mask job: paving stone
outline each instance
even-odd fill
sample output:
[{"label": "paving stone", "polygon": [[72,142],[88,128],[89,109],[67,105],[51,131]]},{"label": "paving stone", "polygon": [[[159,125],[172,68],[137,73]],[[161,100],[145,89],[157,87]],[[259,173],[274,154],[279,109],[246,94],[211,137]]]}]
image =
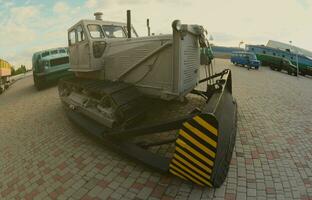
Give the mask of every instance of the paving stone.
[{"label": "paving stone", "polygon": [[110,188],[106,188],[104,189],[99,193],[97,195],[100,199],[104,199],[102,200],[108,199],[108,197],[115,191]]},{"label": "paving stone", "polygon": [[151,193],[153,189],[151,188],[145,187],[138,193],[137,197],[141,199],[147,199],[148,197]]},{"label": "paving stone", "polygon": [[98,193],[99,194],[103,189],[99,186],[95,186],[95,187],[91,189],[88,193],[89,196],[92,197],[96,197]]},{"label": "paving stone", "polygon": [[[0,180],[0,199],[24,198],[37,199],[80,199],[93,197],[97,199],[232,199],[309,199],[312,195],[312,136],[311,77],[295,77],[263,67],[256,71],[234,66],[225,59],[216,59],[215,71],[220,71],[226,66],[232,70],[233,88],[233,94],[238,104],[238,124],[236,143],[227,179],[221,187],[216,189],[202,188],[188,182],[183,181],[171,175],[158,173],[109,149],[92,139],[69,121],[60,103],[57,93],[57,88],[53,87],[39,92],[33,90],[33,79],[29,77],[18,81],[6,92],[0,96],[0,116],[7,116],[1,119],[0,150],[0,162],[5,164],[0,166],[1,173]],[[152,148],[157,152],[169,155],[170,146],[165,145],[158,148]],[[190,98],[189,102],[193,102],[197,99]]]}]

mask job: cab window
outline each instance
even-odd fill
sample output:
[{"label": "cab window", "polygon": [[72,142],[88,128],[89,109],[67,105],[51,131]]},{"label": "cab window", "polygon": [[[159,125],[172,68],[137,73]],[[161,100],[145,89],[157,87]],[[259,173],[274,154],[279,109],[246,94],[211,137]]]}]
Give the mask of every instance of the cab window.
[{"label": "cab window", "polygon": [[58,50],[53,50],[52,52],[51,50],[51,55],[57,54],[58,52]]},{"label": "cab window", "polygon": [[74,45],[76,42],[76,33],[75,29],[69,32],[69,45]]},{"label": "cab window", "polygon": [[77,29],[77,38],[78,42],[80,42],[85,40],[85,36],[83,30],[81,26],[78,26]]},{"label": "cab window", "polygon": [[104,36],[104,34],[103,33],[100,25],[88,25],[88,29],[91,37],[94,38],[103,38]]},{"label": "cab window", "polygon": [[41,54],[41,57],[45,57],[50,55],[50,52],[48,51],[44,52]]},{"label": "cab window", "polygon": [[60,48],[59,53],[66,53],[66,50],[65,49],[61,49]]},{"label": "cab window", "polygon": [[123,28],[121,27],[123,26],[108,25],[104,25],[102,26],[105,34],[108,38],[126,38],[126,35]]}]

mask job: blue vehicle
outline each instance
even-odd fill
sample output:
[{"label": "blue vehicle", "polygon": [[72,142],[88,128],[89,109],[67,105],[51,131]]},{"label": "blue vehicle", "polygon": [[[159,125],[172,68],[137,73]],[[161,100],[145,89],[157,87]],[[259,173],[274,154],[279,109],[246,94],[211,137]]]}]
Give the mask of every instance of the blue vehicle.
[{"label": "blue vehicle", "polygon": [[232,52],[231,58],[231,62],[236,65],[247,66],[249,70],[250,69],[252,68],[252,67],[258,70],[261,64],[261,63],[257,58],[255,54],[251,52],[239,51],[235,52]]}]

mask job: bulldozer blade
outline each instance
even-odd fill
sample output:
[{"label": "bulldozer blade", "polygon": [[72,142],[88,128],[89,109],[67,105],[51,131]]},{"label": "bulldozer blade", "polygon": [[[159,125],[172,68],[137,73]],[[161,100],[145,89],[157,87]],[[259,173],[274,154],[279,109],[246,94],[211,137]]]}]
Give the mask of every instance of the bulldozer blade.
[{"label": "bulldozer blade", "polygon": [[204,107],[201,113],[184,122],[179,130],[177,139],[175,143],[175,151],[169,166],[169,170],[172,174],[201,186],[220,187],[224,181],[228,171],[235,143],[237,124],[237,105],[232,95],[232,84],[231,73],[228,69],[228,73],[222,76],[221,84],[222,82],[222,89],[215,91]]}]

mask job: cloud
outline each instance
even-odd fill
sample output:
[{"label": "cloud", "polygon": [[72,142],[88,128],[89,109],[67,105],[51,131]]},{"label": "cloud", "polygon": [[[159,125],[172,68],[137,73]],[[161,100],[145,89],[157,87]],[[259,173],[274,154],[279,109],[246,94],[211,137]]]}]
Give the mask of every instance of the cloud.
[{"label": "cloud", "polygon": [[53,10],[55,13],[62,14],[67,13],[69,10],[69,6],[65,3],[60,1],[58,2],[54,5]]},{"label": "cloud", "polygon": [[10,7],[14,5],[14,3],[10,0],[0,0],[0,8],[1,6],[6,7]]},{"label": "cloud", "polygon": [[132,23],[141,37],[147,35],[146,19],[149,18],[152,32],[157,34],[162,33],[171,33],[171,22],[176,19],[180,19],[183,23],[203,25],[214,38],[214,44],[218,45],[237,46],[242,39],[245,43],[260,44],[265,44],[270,39],[286,42],[292,40],[295,45],[312,50],[312,43],[309,41],[312,34],[312,27],[307,22],[308,19],[312,19],[312,0],[263,0],[255,5],[255,1],[245,0],[199,0],[195,2],[190,0],[86,0],[83,2],[73,0],[63,1],[59,0],[50,5],[45,5],[42,0],[39,5],[29,0],[28,4],[22,3],[17,4],[17,1],[4,0],[0,0],[0,25],[5,28],[0,31],[0,56],[12,59],[18,65],[22,64],[31,65],[31,57],[33,52],[46,48],[50,48],[67,45],[67,29],[81,19],[94,19],[93,13],[97,11],[103,12],[103,19],[110,21],[119,21],[126,22],[126,9],[132,10]]},{"label": "cloud", "polygon": [[40,13],[40,7],[38,6],[24,6],[22,7],[12,7],[10,10],[11,21],[17,24],[24,24],[28,22],[28,21],[34,17],[38,16]]},{"label": "cloud", "polygon": [[90,8],[95,8],[97,4],[97,0],[87,0],[85,3],[85,7]]}]

